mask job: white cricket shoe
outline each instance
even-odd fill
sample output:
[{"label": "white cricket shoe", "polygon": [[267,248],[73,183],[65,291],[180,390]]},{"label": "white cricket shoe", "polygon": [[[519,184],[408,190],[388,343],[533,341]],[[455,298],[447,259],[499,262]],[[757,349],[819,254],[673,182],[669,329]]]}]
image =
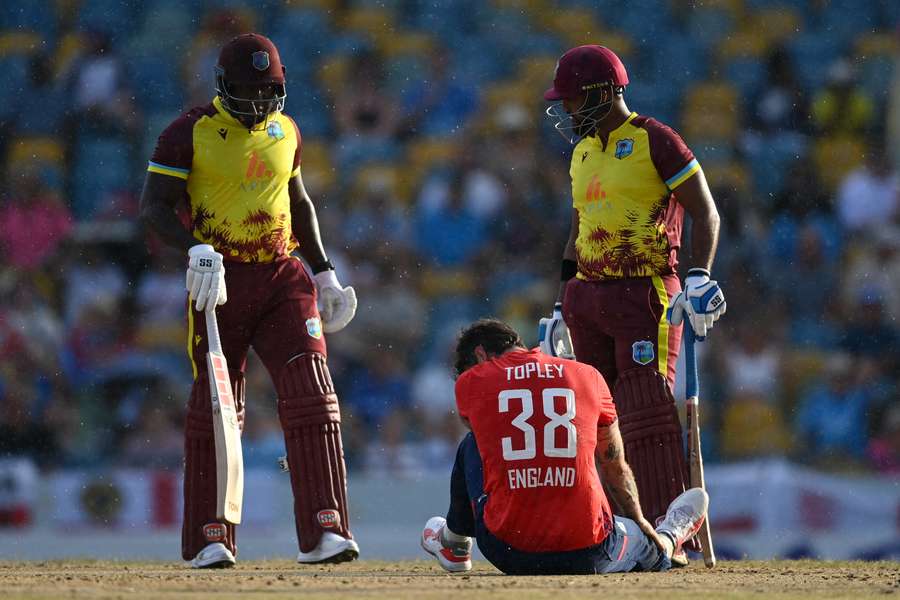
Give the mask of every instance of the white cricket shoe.
[{"label": "white cricket shoe", "polygon": [[700,528],[706,517],[709,499],[707,494],[702,488],[691,488],[682,493],[671,502],[662,523],[656,528],[657,532],[666,534],[674,541],[674,556],[682,551],[682,545],[693,537]]},{"label": "white cricket shoe", "polygon": [[297,562],[303,564],[331,563],[333,564],[347,562],[355,560],[359,555],[359,548],[356,542],[351,539],[344,538],[332,532],[327,531],[322,534],[319,544],[311,552],[298,552]]},{"label": "white cricket shoe", "polygon": [[236,561],[234,556],[228,548],[221,542],[217,542],[209,544],[199,552],[191,562],[191,568],[229,568],[234,566]]},{"label": "white cricket shoe", "polygon": [[446,524],[446,519],[436,515],[428,520],[423,530],[420,541],[422,548],[428,553],[435,557],[442,568],[449,572],[463,572],[471,570],[472,566],[471,557],[472,539],[467,537],[465,542],[454,544],[449,548],[445,546],[442,540],[442,534]]}]

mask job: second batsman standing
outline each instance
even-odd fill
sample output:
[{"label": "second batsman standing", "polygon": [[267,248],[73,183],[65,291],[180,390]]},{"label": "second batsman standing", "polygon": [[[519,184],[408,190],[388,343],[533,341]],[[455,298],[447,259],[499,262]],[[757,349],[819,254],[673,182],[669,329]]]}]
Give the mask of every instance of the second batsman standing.
[{"label": "second batsman standing", "polygon": [[[572,349],[578,360],[594,366],[609,384],[619,416],[626,457],[635,474],[643,511],[650,523],[664,514],[669,503],[685,489],[687,478],[681,428],[672,393],[683,318],[688,318],[701,339],[725,310],[725,300],[717,283],[709,278],[719,234],[719,217],[701,167],[681,137],[665,124],[628,110],[623,97],[629,79],[621,60],[608,48],[588,44],[567,51],[558,62],[552,87],[543,96],[554,104],[547,111],[562,134],[574,145],[570,169],[573,204],[570,234],[563,254],[561,284],[554,316],[543,330],[542,346],[552,353],[565,353],[566,325],[571,333]],[[691,265],[682,290],[676,271],[685,209],[692,218]],[[672,325],[665,315],[672,307]]]},{"label": "second batsman standing", "polygon": [[[340,331],[354,316],[357,303],[353,288],[341,286],[323,248],[314,207],[305,190],[300,172],[301,136],[295,122],[282,112],[285,100],[285,71],[275,45],[265,36],[244,33],[222,48],[216,69],[216,96],[209,105],[195,108],[180,116],[161,135],[149,166],[141,203],[142,220],[168,244],[187,253],[188,349],[195,377],[187,409],[185,436],[184,518],[182,532],[182,556],[198,568],[232,566],[236,551],[235,526],[216,519],[216,459],[208,375],[206,371],[205,307],[217,305],[216,313],[239,417],[243,421],[245,364],[248,350],[252,345],[274,382],[290,468],[296,526],[300,549],[298,563],[341,562],[355,559],[360,551],[349,529],[345,466],[342,447],[338,401],[326,363],[325,333]],[[191,213],[190,231],[183,227],[176,214],[178,204],[186,201]],[[314,275],[310,278],[301,262],[291,255],[296,249],[309,264]]]}]

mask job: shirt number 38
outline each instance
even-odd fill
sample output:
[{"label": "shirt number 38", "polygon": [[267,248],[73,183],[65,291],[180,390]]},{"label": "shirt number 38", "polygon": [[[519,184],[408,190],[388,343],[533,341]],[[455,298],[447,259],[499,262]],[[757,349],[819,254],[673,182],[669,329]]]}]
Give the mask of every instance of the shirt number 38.
[{"label": "shirt number 38", "polygon": [[[545,457],[560,458],[572,458],[576,456],[577,448],[577,432],[573,421],[575,417],[575,395],[573,390],[568,388],[546,388],[541,391],[543,413],[549,420],[543,428],[543,453]],[[536,432],[533,426],[526,421],[534,414],[534,398],[531,390],[527,389],[502,390],[499,395],[499,413],[506,413],[510,411],[511,400],[520,400],[521,411],[512,421],[512,425],[524,433],[524,447],[513,448],[513,437],[503,437],[501,441],[503,458],[508,461],[534,459],[537,454]],[[556,432],[557,428],[564,428],[566,441],[563,447],[556,446]],[[561,414],[555,411],[555,398],[563,398],[565,402],[565,412]]]}]

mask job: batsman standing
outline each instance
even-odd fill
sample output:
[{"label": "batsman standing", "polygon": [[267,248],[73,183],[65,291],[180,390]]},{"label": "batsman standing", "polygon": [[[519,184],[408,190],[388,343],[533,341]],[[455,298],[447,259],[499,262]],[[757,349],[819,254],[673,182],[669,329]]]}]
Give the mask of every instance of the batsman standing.
[{"label": "batsman standing", "polygon": [[[185,435],[184,519],[182,533],[182,556],[196,568],[233,566],[236,552],[235,526],[216,520],[216,463],[209,383],[204,359],[207,349],[204,309],[214,304],[240,421],[244,413],[244,373],[248,348],[253,347],[273,379],[289,462],[300,563],[341,562],[356,559],[359,550],[349,529],[347,494],[338,402],[326,363],[326,345],[322,334],[340,331],[353,318],[357,305],[354,289],[340,284],[323,249],[315,210],[301,179],[301,135],[294,121],[282,112],[285,101],[285,71],[275,45],[263,35],[247,34],[234,38],[222,48],[215,71],[217,95],[210,104],[187,111],[162,132],[149,166],[141,202],[141,220],[167,243],[188,255],[188,351],[192,362],[194,381],[187,409]],[[175,209],[185,201],[191,214],[189,231],[180,222]],[[300,260],[290,254],[297,249],[314,273],[311,279]]]},{"label": "batsman standing", "polygon": [[[701,167],[681,137],[670,128],[654,119],[629,111],[622,96],[629,81],[624,65],[612,50],[593,44],[569,49],[558,62],[552,87],[543,96],[552,103],[547,112],[565,138],[575,145],[570,166],[573,206],[570,232],[561,267],[561,284],[553,317],[542,328],[542,348],[554,355],[576,355],[578,360],[594,366],[609,384],[617,410],[627,459],[634,470],[644,515],[652,522],[664,515],[668,504],[684,490],[687,477],[681,429],[672,393],[683,320],[686,316],[701,340],[726,309],[723,293],[710,275],[719,233],[719,216]],[[682,290],[676,271],[685,209],[692,219],[691,264]],[[571,333],[571,347],[567,347],[566,325]],[[671,325],[665,315],[672,308]]]}]

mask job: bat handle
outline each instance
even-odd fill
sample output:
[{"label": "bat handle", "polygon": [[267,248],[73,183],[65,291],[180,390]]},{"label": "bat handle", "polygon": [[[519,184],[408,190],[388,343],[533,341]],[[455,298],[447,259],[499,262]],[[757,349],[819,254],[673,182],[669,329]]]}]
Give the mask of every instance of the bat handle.
[{"label": "bat handle", "polygon": [[685,363],[686,373],[685,388],[686,397],[690,397],[699,398],[699,380],[696,354],[695,349],[696,337],[689,320],[685,319],[683,332],[685,351]]},{"label": "bat handle", "polygon": [[207,331],[208,345],[209,351],[212,352],[222,354],[222,346],[217,321],[215,309],[215,305],[214,305],[205,309],[205,318]]}]

